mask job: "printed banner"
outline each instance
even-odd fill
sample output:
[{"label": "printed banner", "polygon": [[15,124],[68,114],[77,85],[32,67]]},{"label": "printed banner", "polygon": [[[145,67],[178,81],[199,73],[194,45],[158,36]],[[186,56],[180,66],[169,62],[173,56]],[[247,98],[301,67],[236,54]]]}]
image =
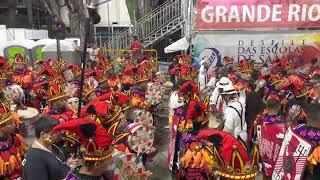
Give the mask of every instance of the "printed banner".
[{"label": "printed banner", "polygon": [[281,123],[277,124],[273,124],[261,125],[257,126],[258,141],[259,143],[260,155],[263,165],[264,171],[267,176],[271,176],[273,171],[277,156],[278,156],[284,135],[286,132],[286,127],[284,123]]},{"label": "printed banner", "polygon": [[306,166],[308,156],[313,148],[311,144],[294,133],[291,128],[289,128],[286,133],[283,141],[281,147],[279,154],[277,158],[272,177],[273,180],[298,180],[303,178],[304,171]]},{"label": "printed banner", "polygon": [[194,52],[194,56],[197,62],[195,63],[207,62],[209,66],[207,73],[211,74],[215,69],[216,65],[221,62],[224,56],[233,56],[235,61],[237,62],[243,59],[250,59],[254,60],[258,63],[269,63],[274,60],[280,58],[287,58],[293,66],[298,67],[309,64],[314,58],[320,59],[320,34],[297,34],[269,33],[264,34],[255,32],[239,34],[235,34],[232,32],[216,32],[216,34],[208,34],[206,35],[198,34],[193,41]]},{"label": "printed banner", "polygon": [[196,30],[231,29],[264,28],[295,28],[318,27],[320,26],[318,22],[320,19],[320,0],[246,0],[198,0],[196,18]]}]

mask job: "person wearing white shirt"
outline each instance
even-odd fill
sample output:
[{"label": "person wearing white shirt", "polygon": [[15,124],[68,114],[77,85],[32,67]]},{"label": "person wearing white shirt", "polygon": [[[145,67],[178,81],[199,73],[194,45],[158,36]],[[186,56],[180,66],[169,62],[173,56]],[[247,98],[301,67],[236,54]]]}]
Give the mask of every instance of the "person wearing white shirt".
[{"label": "person wearing white shirt", "polygon": [[247,142],[247,125],[245,119],[245,94],[242,90],[240,93],[240,97],[238,91],[236,91],[232,85],[231,85],[224,88],[223,87],[223,91],[221,94],[223,98],[226,103],[226,106],[223,112],[224,116],[224,131],[228,132],[234,136],[236,138],[240,137],[244,142]]},{"label": "person wearing white shirt", "polygon": [[89,57],[90,60],[93,61],[98,61],[98,58],[97,60],[96,55],[98,55],[100,51],[100,48],[97,47],[97,43],[95,41],[92,45],[92,47],[88,49]]},{"label": "person wearing white shirt", "polygon": [[200,85],[200,89],[201,91],[206,87],[207,81],[207,69],[206,62],[205,62],[201,64],[199,71],[198,80]]}]

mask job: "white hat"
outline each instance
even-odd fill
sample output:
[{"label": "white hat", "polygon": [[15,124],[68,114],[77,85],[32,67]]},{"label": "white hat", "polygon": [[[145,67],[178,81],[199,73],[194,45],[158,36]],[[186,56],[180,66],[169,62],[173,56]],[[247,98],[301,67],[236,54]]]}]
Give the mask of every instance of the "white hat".
[{"label": "white hat", "polygon": [[237,92],[232,84],[230,84],[225,86],[224,85],[223,90],[221,94],[223,95],[227,95],[236,94],[238,93],[238,90]]},{"label": "white hat", "polygon": [[172,83],[172,82],[168,81],[162,85],[165,87],[169,87],[167,88],[172,87],[175,85]]},{"label": "white hat", "polygon": [[232,85],[232,83],[229,78],[225,77],[223,77],[216,83],[216,87],[220,88],[224,88],[225,86]]}]

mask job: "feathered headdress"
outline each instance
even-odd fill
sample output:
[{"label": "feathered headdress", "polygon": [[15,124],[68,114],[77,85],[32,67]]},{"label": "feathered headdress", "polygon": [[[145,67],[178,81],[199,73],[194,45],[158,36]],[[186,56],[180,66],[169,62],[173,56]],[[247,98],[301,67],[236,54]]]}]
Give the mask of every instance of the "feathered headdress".
[{"label": "feathered headdress", "polygon": [[226,132],[212,129],[205,130],[201,130],[195,140],[204,140],[210,143],[204,145],[204,148],[210,152],[212,160],[215,161],[215,167],[213,167],[216,175],[222,177],[229,179],[254,179],[258,174],[259,152],[256,145],[255,145],[252,153],[251,160],[247,154],[247,149],[243,145],[243,144],[230,134]]},{"label": "feathered headdress", "polygon": [[284,88],[289,90],[294,93],[294,94],[297,98],[302,97],[307,95],[309,91],[307,87],[305,85],[305,80],[300,77],[296,75],[291,75],[287,77],[286,80],[288,83]]},{"label": "feathered headdress", "polygon": [[206,104],[205,104],[197,99],[193,99],[195,100],[191,100],[188,106],[186,117],[187,120],[193,120],[201,116],[203,117],[204,114],[207,108]]},{"label": "feathered headdress", "polygon": [[0,80],[6,80],[8,75],[10,71],[10,65],[6,59],[4,57],[0,56]]},{"label": "feathered headdress", "polygon": [[121,112],[121,108],[120,106],[112,105],[108,103],[100,101],[92,101],[86,105],[81,111],[81,117],[86,117],[91,116],[93,121],[94,120],[96,121],[105,125],[106,125],[112,122],[118,117]]},{"label": "feathered headdress", "polygon": [[[1,140],[1,144],[0,163],[0,177],[10,177],[15,172],[21,170],[22,162],[21,162],[25,152],[27,148],[21,135],[17,133],[12,134],[6,134],[4,135],[9,135],[11,137],[6,140]],[[1,99],[0,104],[0,127],[3,131],[4,129],[2,128],[7,128],[9,124],[6,123],[14,123],[15,120],[16,125],[18,122],[16,118],[12,112],[10,111],[9,104]]]},{"label": "feathered headdress", "polygon": [[108,79],[108,77],[102,72],[104,71],[98,70],[92,70],[90,71],[85,74],[86,78],[90,78],[91,77],[95,79],[99,84],[102,83],[106,82]]},{"label": "feathered headdress", "polygon": [[273,68],[279,71],[280,70],[285,71],[291,68],[289,62],[285,59],[276,59],[276,60],[272,62],[272,64]]},{"label": "feathered headdress", "polygon": [[183,96],[187,99],[191,99],[190,100],[197,96],[200,92],[198,87],[191,81],[186,81],[188,82],[183,83],[179,90],[178,94],[181,96]]},{"label": "feathered headdress", "polygon": [[36,77],[38,81],[44,81],[42,80],[52,81],[61,82],[62,78],[62,77],[59,72],[54,69],[55,68],[49,67],[44,67],[43,70],[42,70],[36,74]]},{"label": "feathered headdress", "polygon": [[109,101],[111,103],[122,107],[122,111],[124,111],[131,107],[130,103],[130,99],[128,95],[119,91],[114,91],[105,94],[99,97],[98,100],[103,101]]},{"label": "feathered headdress", "polygon": [[77,66],[79,65],[73,64],[69,65],[65,68],[65,71],[71,71],[75,78],[76,77],[77,77],[81,75],[81,71],[79,67]]},{"label": "feathered headdress", "polygon": [[225,56],[224,59],[225,63],[228,65],[233,64],[234,60],[233,57],[229,56]]},{"label": "feathered headdress", "polygon": [[248,72],[252,72],[253,68],[252,64],[250,63],[245,59],[244,59],[240,61],[237,66],[237,70],[242,73]]},{"label": "feathered headdress", "polygon": [[14,63],[17,63],[26,64],[27,60],[25,57],[20,54],[16,54],[14,57]]},{"label": "feathered headdress", "polygon": [[0,125],[2,125],[11,120],[12,118],[12,114],[10,110],[10,105],[6,102],[2,101],[0,105]]},{"label": "feathered headdress", "polygon": [[46,82],[42,82],[35,85],[33,89],[34,93],[39,97],[41,97],[45,99],[49,102],[53,101],[66,97],[66,92],[65,94],[63,87],[62,89],[62,85],[56,82],[52,82],[44,81]]},{"label": "feathered headdress", "polygon": [[75,120],[69,121],[61,124],[55,127],[53,131],[56,132],[61,131],[71,133],[73,133],[78,140],[80,141],[81,145],[80,149],[82,153],[84,161],[88,162],[103,161],[111,157],[113,152],[112,139],[102,125],[92,120],[84,119],[77,119]]}]

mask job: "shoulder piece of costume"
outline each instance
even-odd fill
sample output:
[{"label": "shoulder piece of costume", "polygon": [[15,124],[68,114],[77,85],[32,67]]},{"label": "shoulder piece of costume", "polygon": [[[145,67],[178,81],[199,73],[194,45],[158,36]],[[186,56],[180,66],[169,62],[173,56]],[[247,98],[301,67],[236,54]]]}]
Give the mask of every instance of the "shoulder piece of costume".
[{"label": "shoulder piece of costume", "polygon": [[308,125],[302,124],[294,128],[294,131],[302,137],[308,140],[308,141],[315,142],[319,142],[320,140],[320,130],[318,129],[313,128],[306,126]]},{"label": "shoulder piece of costume", "polygon": [[25,69],[23,70],[15,70],[13,73],[12,79],[13,83],[15,83],[19,85],[23,88],[30,88],[32,84],[33,79],[33,75],[32,71],[28,70],[29,69]]},{"label": "shoulder piece of costume", "polygon": [[54,128],[54,132],[66,132],[70,133],[75,134],[75,136],[81,144],[80,150],[81,150],[83,158],[85,162],[94,162],[103,161],[110,158],[112,154],[113,150],[113,141],[103,126],[95,121],[86,119],[76,119],[59,125]]}]

